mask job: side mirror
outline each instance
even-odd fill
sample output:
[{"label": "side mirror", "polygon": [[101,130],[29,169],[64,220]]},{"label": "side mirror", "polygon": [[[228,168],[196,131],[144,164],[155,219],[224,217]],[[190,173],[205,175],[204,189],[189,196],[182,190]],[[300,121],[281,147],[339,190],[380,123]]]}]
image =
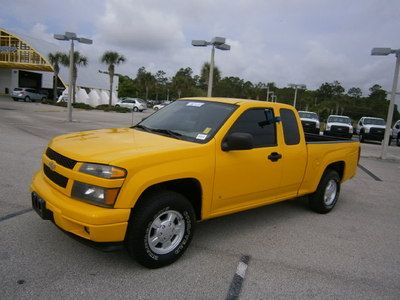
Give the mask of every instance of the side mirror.
[{"label": "side mirror", "polygon": [[398,123],[395,127],[396,129],[400,129],[400,125]]},{"label": "side mirror", "polygon": [[221,147],[222,151],[239,150],[249,150],[254,148],[254,139],[252,135],[248,133],[244,133],[238,132],[237,133],[233,133],[228,135],[223,141]]}]

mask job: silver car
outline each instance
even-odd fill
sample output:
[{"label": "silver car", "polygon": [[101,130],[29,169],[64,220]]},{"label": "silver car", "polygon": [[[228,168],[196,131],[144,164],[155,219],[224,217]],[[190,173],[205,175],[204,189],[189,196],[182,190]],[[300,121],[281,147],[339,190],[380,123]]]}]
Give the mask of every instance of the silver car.
[{"label": "silver car", "polygon": [[12,91],[11,95],[14,101],[24,100],[25,102],[29,101],[34,102],[37,100],[45,100],[47,97],[47,95],[38,91],[38,90],[31,88],[16,88]]},{"label": "silver car", "polygon": [[115,105],[115,107],[125,107],[130,109],[136,112],[138,111],[142,112],[142,111],[147,109],[147,105],[145,101],[141,99],[137,98],[126,98],[119,100]]}]

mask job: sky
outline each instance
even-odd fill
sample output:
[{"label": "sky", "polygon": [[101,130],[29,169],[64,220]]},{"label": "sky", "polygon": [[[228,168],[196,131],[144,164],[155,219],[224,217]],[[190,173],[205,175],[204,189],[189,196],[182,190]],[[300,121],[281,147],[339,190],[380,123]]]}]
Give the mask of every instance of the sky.
[{"label": "sky", "polygon": [[210,59],[210,48],[196,47],[191,46],[191,39],[210,39],[215,36],[225,37],[231,46],[231,51],[216,51],[215,62],[223,76],[237,76],[253,82],[274,82],[281,88],[290,83],[306,84],[308,89],[317,89],[322,83],[337,80],[347,89],[360,86],[364,95],[368,95],[368,89],[375,83],[382,85],[384,89],[391,91],[396,56],[370,56],[372,47],[400,48],[400,0],[394,0],[241,0],[163,0],[99,0],[95,1],[75,0],[54,1],[50,0],[0,0],[0,27],[62,45],[67,44],[53,39],[53,33],[75,32],[80,36],[93,39],[93,45],[76,45],[77,50],[88,56],[90,63],[106,69],[98,60],[105,50],[118,51],[127,58],[126,64],[117,67],[117,72],[134,77],[138,68],[142,66],[151,71],[163,70],[171,77],[180,67],[191,67],[195,74],[199,74],[202,64]]}]

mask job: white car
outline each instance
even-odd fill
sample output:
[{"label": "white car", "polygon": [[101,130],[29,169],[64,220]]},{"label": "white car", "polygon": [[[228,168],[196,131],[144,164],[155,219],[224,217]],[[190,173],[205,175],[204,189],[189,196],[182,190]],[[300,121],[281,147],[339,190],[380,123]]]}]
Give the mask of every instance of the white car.
[{"label": "white car", "polygon": [[320,124],[318,115],[316,113],[307,111],[298,111],[303,126],[304,132],[309,133],[315,134],[319,134],[320,132]]},{"label": "white car", "polygon": [[400,120],[398,120],[394,125],[391,131],[390,139],[389,144],[390,145],[392,140],[395,140],[397,146],[400,146]]},{"label": "white car", "polygon": [[171,103],[171,101],[166,101],[160,104],[155,105],[153,106],[153,110],[157,111],[158,110],[162,108]]},{"label": "white car", "polygon": [[357,124],[356,128],[357,134],[358,132],[360,142],[364,142],[366,140],[382,141],[384,139],[385,129],[385,120],[381,118],[369,117],[362,117]]},{"label": "white car", "polygon": [[324,135],[336,136],[348,138],[351,138],[353,134],[353,128],[351,119],[347,116],[334,115],[330,115],[327,120],[326,127],[324,133]]},{"label": "white car", "polygon": [[130,109],[136,112],[139,111],[141,112],[147,109],[147,105],[145,101],[141,99],[137,98],[124,98],[120,100],[115,104],[115,107],[125,107]]}]

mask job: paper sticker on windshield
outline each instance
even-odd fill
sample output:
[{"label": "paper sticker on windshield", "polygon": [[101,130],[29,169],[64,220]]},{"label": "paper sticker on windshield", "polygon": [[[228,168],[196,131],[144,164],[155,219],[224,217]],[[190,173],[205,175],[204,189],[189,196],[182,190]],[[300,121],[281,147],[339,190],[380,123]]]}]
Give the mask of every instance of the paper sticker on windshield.
[{"label": "paper sticker on windshield", "polygon": [[200,107],[203,105],[204,105],[204,103],[198,102],[190,102],[185,106]]},{"label": "paper sticker on windshield", "polygon": [[208,127],[205,129],[204,129],[203,133],[206,134],[207,134],[213,129]]},{"label": "paper sticker on windshield", "polygon": [[203,140],[204,140],[208,137],[207,136],[206,134],[198,134],[196,137],[196,139]]}]

